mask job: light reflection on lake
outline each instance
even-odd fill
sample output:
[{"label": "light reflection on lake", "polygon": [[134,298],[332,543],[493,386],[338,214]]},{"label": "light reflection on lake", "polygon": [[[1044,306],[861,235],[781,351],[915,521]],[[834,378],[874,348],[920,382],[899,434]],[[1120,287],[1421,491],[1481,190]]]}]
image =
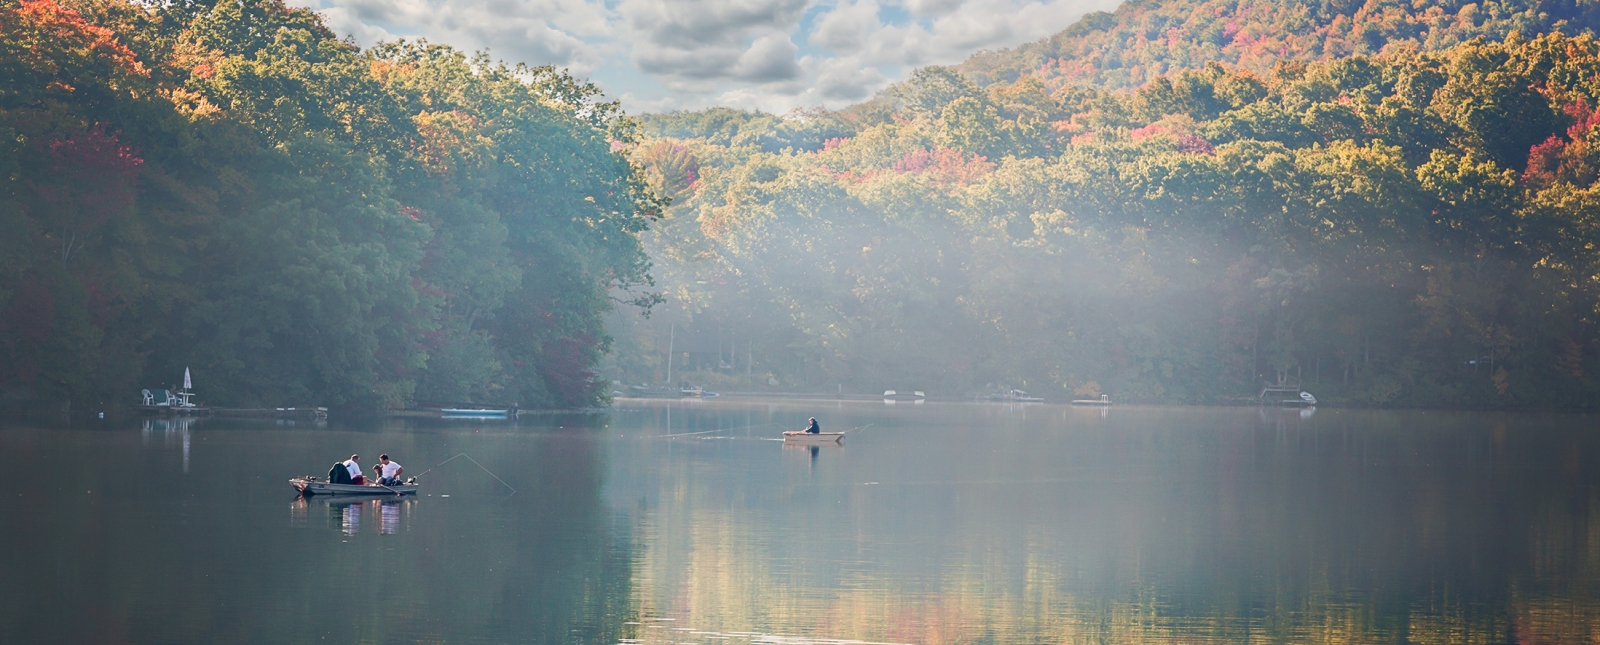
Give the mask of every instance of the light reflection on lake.
[{"label": "light reflection on lake", "polygon": [[[0,502],[0,642],[205,642],[874,643],[1593,642],[1600,606],[1600,434],[1593,416],[1227,408],[1077,408],[1049,405],[692,401],[624,401],[608,414],[525,418],[518,422],[413,420],[292,426],[268,421],[152,420],[47,428],[15,421],[0,427],[0,468],[13,483]],[[321,473],[351,453],[390,453],[425,484],[419,498],[299,499],[287,485],[288,477]],[[784,447],[775,437],[811,416],[848,435],[843,446]],[[494,475],[461,460],[428,468],[465,451]]]}]

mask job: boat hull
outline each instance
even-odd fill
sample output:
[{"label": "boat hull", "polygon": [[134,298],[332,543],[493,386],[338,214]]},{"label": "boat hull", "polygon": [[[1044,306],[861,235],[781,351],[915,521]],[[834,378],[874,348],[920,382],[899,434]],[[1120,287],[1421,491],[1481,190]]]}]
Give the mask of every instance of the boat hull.
[{"label": "boat hull", "polygon": [[784,433],[784,443],[789,444],[841,444],[845,434],[841,432],[826,433],[828,432],[814,434],[801,431],[789,431]]},{"label": "boat hull", "polygon": [[301,478],[290,479],[290,484],[304,496],[399,496],[416,495],[419,489],[419,485],[404,485],[390,486],[339,484],[320,481],[312,481]]},{"label": "boat hull", "polygon": [[1110,401],[1096,400],[1074,400],[1070,403],[1075,406],[1089,406],[1108,407],[1112,405]]}]

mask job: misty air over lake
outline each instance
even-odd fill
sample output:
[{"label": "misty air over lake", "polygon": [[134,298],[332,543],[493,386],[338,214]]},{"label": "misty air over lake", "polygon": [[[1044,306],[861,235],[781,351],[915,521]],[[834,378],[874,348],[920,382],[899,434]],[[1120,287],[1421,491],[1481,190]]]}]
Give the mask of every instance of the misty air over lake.
[{"label": "misty air over lake", "polygon": [[1595,513],[1600,503],[1600,4],[1587,0],[1440,1],[1072,0],[652,0],[503,3],[324,0],[0,0],[0,474],[0,643],[1578,643],[1597,639]]}]

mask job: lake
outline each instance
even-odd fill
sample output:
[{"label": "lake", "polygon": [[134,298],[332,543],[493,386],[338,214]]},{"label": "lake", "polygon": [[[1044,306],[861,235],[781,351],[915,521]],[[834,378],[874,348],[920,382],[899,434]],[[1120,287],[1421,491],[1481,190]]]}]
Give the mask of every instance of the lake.
[{"label": "lake", "polygon": [[[605,414],[524,417],[520,421],[409,419],[324,422],[124,420],[67,426],[15,421],[0,426],[0,643],[836,643],[1414,643],[1593,642],[1600,627],[1600,417],[1562,414],[1134,407],[1103,410],[1040,405],[625,400]],[[417,499],[300,500],[285,480],[326,471],[354,451],[369,465],[386,451],[425,484]],[[816,415],[825,431],[852,430],[842,447],[788,448],[772,438]]]}]

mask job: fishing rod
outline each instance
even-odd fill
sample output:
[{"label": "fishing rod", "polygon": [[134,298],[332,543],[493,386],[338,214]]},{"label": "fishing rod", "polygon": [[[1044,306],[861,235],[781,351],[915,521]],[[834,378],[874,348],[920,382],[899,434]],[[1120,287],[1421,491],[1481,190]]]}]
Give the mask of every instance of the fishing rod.
[{"label": "fishing rod", "polygon": [[420,477],[449,462],[461,457],[465,457],[485,472],[512,491],[511,495],[515,495],[518,491],[469,455],[463,452],[441,462],[415,476]]}]

